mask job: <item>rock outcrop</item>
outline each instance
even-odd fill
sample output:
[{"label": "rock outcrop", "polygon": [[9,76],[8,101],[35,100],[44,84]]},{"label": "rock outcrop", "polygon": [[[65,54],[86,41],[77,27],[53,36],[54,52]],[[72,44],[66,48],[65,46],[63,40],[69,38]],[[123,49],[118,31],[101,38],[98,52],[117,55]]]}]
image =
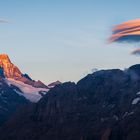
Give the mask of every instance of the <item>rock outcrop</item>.
[{"label": "rock outcrop", "polygon": [[49,84],[49,85],[47,86],[51,88],[56,86],[62,84],[61,82],[57,80],[57,81],[54,82]]}]

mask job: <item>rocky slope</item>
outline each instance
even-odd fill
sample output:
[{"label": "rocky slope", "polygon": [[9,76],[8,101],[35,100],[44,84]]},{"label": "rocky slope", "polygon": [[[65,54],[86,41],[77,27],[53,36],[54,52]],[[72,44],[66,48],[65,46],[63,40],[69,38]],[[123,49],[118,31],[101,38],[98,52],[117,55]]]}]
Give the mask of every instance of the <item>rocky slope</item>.
[{"label": "rocky slope", "polygon": [[37,103],[29,106],[25,108],[24,107],[15,114],[0,131],[0,139],[5,140],[59,140],[140,140],[140,74],[140,65],[135,65],[124,71],[118,69],[108,70],[102,70],[88,75],[77,83],[77,84],[69,82],[62,84],[58,85],[52,89]]}]

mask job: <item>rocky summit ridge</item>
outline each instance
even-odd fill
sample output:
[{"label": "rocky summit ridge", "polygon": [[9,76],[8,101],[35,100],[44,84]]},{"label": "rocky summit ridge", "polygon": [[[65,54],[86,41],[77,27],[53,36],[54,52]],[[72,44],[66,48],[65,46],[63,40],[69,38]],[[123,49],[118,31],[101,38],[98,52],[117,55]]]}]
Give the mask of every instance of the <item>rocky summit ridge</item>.
[{"label": "rocky summit ridge", "polygon": [[8,55],[6,54],[0,54],[0,67],[3,68],[4,74],[6,78],[9,78],[20,81],[26,84],[32,85],[33,87],[42,88],[47,88],[47,86],[42,82],[38,80],[39,81],[32,80],[27,74],[23,74],[18,67],[13,64],[10,59]]}]

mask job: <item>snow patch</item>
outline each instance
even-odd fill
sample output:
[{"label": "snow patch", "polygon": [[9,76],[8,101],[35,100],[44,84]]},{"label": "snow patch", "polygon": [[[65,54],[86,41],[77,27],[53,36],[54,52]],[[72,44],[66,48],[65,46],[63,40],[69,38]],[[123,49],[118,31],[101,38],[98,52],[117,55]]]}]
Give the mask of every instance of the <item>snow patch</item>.
[{"label": "snow patch", "polygon": [[140,97],[136,97],[138,98],[133,99],[132,104],[133,105],[137,104],[140,100]]},{"label": "snow patch", "polygon": [[120,118],[116,115],[114,115],[113,117],[117,122],[119,119]]},{"label": "snow patch", "polygon": [[22,92],[22,93],[16,90],[15,90],[19,95],[23,95],[24,97],[32,102],[38,102],[41,98],[42,97],[40,93],[39,95],[39,92],[47,93],[48,91],[48,89],[42,88],[36,88],[30,85],[24,83],[20,81],[15,80],[10,78],[9,78],[5,79],[5,80],[9,86],[13,85],[19,88]]},{"label": "snow patch", "polygon": [[125,112],[122,118],[124,118],[130,116],[134,114],[133,110],[132,112]]},{"label": "snow patch", "polygon": [[135,94],[140,95],[140,91]]}]

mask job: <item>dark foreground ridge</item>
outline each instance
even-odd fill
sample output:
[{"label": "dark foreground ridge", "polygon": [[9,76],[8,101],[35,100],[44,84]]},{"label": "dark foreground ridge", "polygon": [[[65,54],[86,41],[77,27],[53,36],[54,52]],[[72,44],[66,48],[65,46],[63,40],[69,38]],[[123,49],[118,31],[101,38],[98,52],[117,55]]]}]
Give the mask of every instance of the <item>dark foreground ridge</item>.
[{"label": "dark foreground ridge", "polygon": [[139,140],[140,138],[140,72],[140,65],[135,65],[124,71],[118,69],[108,70],[102,70],[88,75],[77,83],[77,84],[70,82],[58,85],[53,88],[37,103],[28,105],[28,107],[22,107],[22,109],[18,110],[14,116],[0,129],[0,139],[3,140]]}]

